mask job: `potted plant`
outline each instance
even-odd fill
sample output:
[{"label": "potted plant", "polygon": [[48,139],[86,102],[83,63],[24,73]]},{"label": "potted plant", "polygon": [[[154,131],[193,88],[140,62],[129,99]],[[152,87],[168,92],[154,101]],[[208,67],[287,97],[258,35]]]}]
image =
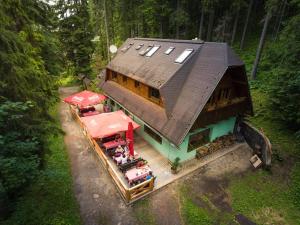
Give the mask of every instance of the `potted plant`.
[{"label": "potted plant", "polygon": [[172,161],[171,168],[171,172],[174,174],[178,173],[178,168],[180,165],[179,160],[180,162],[180,158],[178,157],[177,156],[173,162]]}]

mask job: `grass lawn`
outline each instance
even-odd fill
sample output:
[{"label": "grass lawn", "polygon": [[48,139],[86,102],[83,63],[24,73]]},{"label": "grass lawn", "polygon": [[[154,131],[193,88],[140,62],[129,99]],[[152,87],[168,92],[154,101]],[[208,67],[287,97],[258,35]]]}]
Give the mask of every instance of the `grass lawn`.
[{"label": "grass lawn", "polygon": [[196,193],[192,193],[190,189],[186,186],[182,187],[180,192],[181,212],[183,218],[186,224],[191,225],[211,225],[220,224],[218,225],[238,224],[234,218],[235,213],[225,212],[217,208],[210,200],[208,196],[204,195],[199,195]]},{"label": "grass lawn", "polygon": [[147,199],[140,200],[136,202],[133,204],[134,214],[137,220],[138,224],[143,225],[152,225],[156,224],[154,216],[149,209],[152,208],[148,205],[150,204],[149,199],[145,198]]},{"label": "grass lawn", "polygon": [[[276,173],[271,173],[261,170],[254,173],[249,173],[240,178],[233,178],[229,186],[228,190],[232,198],[232,207],[235,211],[240,212],[257,222],[259,224],[300,224],[300,207],[297,208],[294,199],[295,194],[293,191],[294,186],[290,180],[290,176],[299,175],[299,168],[295,166],[291,171],[287,171],[288,176],[283,178],[279,178]],[[259,89],[252,89],[252,95],[256,116],[249,118],[251,123],[257,127],[262,129],[269,138],[273,146],[273,164],[278,168],[274,171],[286,170],[283,165],[291,163],[288,160],[292,158],[292,163],[297,160],[297,154],[299,154],[300,144],[296,139],[294,134],[289,130],[280,122],[273,119],[273,113],[269,106],[268,95]],[[280,163],[277,159],[284,160]],[[293,168],[293,165],[288,166]]]},{"label": "grass lawn", "polygon": [[251,219],[258,224],[264,225],[267,224],[272,224],[277,225],[286,224],[295,225],[300,224],[300,209],[296,207],[293,201],[293,198],[290,192],[290,188],[285,184],[278,181],[272,175],[265,171],[260,170],[254,173],[250,173],[240,178],[233,178],[228,188],[231,198],[233,211],[241,213]]},{"label": "grass lawn", "polygon": [[211,210],[210,210],[208,205],[204,204],[207,206],[205,207],[198,207],[193,200],[194,195],[192,198],[189,194],[190,193],[187,186],[183,187],[182,187],[180,191],[180,195],[181,213],[185,223],[191,225],[213,225],[215,221],[215,218],[213,214],[212,216]]},{"label": "grass lawn", "polygon": [[[25,194],[19,199],[16,205],[16,210],[8,220],[3,222],[2,224],[9,225],[9,224],[16,225],[20,224],[21,225],[49,225],[62,225],[73,224],[71,225],[81,224],[79,213],[79,207],[76,201],[72,188],[72,180],[68,156],[65,150],[63,133],[55,135],[49,134],[48,139],[49,152],[45,157],[46,165],[42,173],[33,184],[24,191]],[[58,104],[50,111],[58,126],[60,126],[58,115]]]}]

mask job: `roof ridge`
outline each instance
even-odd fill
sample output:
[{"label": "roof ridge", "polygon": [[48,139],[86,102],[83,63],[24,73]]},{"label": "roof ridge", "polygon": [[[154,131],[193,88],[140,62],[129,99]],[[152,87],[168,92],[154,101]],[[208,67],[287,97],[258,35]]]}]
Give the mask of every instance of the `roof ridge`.
[{"label": "roof ridge", "polygon": [[204,41],[200,39],[196,40],[189,40],[173,39],[169,39],[153,38],[144,38],[136,37],[134,38],[128,38],[131,39],[136,40],[151,41],[168,42],[178,43],[182,43],[197,44],[202,44],[206,43]]}]

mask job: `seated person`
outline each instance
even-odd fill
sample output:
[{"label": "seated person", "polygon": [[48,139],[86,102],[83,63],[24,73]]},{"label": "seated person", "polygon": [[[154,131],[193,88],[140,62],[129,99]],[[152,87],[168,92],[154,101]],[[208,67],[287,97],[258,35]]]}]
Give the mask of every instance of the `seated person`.
[{"label": "seated person", "polygon": [[129,151],[128,146],[126,144],[124,147],[124,151],[127,152]]},{"label": "seated person", "polygon": [[113,159],[117,164],[118,165],[122,162],[123,156],[125,154],[120,154],[117,156],[113,156]]},{"label": "seated person", "polygon": [[151,170],[147,176],[146,175],[146,180],[150,180],[153,176],[152,172]]},{"label": "seated person", "polygon": [[95,107],[91,106],[87,106],[89,107],[82,108],[80,109],[81,113],[86,113],[91,111],[95,111]]},{"label": "seated person", "polygon": [[121,164],[123,164],[127,163],[128,157],[124,154],[122,155]]},{"label": "seated person", "polygon": [[115,152],[116,153],[114,154],[119,153],[123,154],[124,152],[124,150],[121,146],[120,144],[116,149]]},{"label": "seated person", "polygon": [[139,161],[136,166],[138,168],[144,166],[144,161]]},{"label": "seated person", "polygon": [[107,104],[106,103],[103,107],[104,112],[111,112],[111,109],[109,105]]}]

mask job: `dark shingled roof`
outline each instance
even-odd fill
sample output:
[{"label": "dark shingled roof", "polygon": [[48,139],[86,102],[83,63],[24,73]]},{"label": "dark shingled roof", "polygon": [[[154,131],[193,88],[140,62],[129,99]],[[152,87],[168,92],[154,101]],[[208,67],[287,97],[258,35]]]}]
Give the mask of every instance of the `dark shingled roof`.
[{"label": "dark shingled roof", "polygon": [[[120,49],[133,44],[126,52],[119,50],[116,56],[109,64],[107,68],[115,71],[158,89],[164,102],[165,108],[159,106],[146,100],[116,83],[111,81],[106,81],[101,84],[102,89],[111,97],[123,105],[168,139],[173,143],[177,145],[181,144],[184,138],[189,131],[223,76],[228,68],[233,67],[242,67],[244,72],[242,75],[246,76],[244,64],[235,54],[226,43],[200,42],[202,41],[152,39],[130,38],[123,45]],[[140,51],[134,48],[140,44],[144,44],[143,49],[150,45],[160,45],[160,48],[150,57],[142,56],[137,53]],[[195,49],[193,52],[182,64],[174,63],[175,59],[187,48]],[[175,48],[169,56],[163,53],[171,46]],[[249,107],[252,112],[252,105]]]}]

